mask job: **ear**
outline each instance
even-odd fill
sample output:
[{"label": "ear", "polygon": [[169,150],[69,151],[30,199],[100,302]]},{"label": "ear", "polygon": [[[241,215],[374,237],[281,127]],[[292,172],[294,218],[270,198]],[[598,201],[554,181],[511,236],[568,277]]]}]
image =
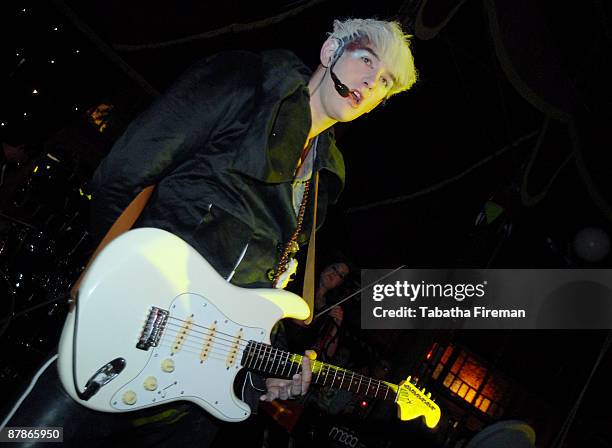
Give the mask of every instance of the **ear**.
[{"label": "ear", "polygon": [[320,61],[323,66],[326,67],[330,66],[332,61],[333,61],[333,57],[335,53],[339,47],[339,43],[337,38],[329,37],[323,44],[321,48],[320,57]]}]

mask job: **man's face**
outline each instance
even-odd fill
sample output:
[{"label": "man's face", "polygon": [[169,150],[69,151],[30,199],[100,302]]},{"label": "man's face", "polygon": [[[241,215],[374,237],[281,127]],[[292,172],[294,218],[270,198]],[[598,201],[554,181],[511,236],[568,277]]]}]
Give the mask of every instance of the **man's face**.
[{"label": "man's face", "polygon": [[343,283],[345,278],[349,273],[349,267],[344,263],[334,263],[323,270],[321,274],[320,281],[320,285],[328,289],[332,289],[335,288]]},{"label": "man's face", "polygon": [[358,41],[347,44],[342,54],[332,69],[341,82],[351,90],[349,96],[345,98],[339,95],[335,88],[328,71],[324,82],[326,86],[323,107],[328,115],[338,121],[350,121],[372,110],[384,100],[394,83],[394,78],[374,47],[366,42]]}]

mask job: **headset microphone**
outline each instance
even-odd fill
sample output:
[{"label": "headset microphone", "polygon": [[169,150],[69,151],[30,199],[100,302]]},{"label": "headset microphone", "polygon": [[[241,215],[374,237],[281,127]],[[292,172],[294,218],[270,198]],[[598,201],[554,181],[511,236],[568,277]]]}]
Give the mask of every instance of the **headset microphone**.
[{"label": "headset microphone", "polygon": [[343,97],[348,97],[350,93],[350,89],[344,84],[338,78],[333,71],[334,66],[342,54],[344,50],[344,44],[336,51],[336,55],[334,56],[334,60],[330,67],[330,74],[332,79],[334,83],[335,88],[339,95]]},{"label": "headset microphone", "polygon": [[335,88],[339,94],[343,97],[348,97],[350,92],[350,89],[344,84],[340,81],[331,68],[330,69],[330,74],[332,79],[334,83]]}]

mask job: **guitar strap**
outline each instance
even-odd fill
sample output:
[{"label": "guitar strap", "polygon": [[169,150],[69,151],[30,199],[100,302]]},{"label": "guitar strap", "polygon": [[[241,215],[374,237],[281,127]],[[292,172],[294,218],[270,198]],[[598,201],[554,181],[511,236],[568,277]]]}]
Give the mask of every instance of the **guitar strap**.
[{"label": "guitar strap", "polygon": [[87,269],[102,249],[114,239],[128,230],[132,227],[142,212],[148,201],[154,189],[154,185],[147,187],[140,192],[124,210],[108,231],[88,261],[87,265],[71,289],[70,294],[71,298],[75,301],[78,290],[81,281]]},{"label": "guitar strap", "polygon": [[304,321],[307,326],[312,322],[314,315],[315,278],[314,268],[315,266],[315,239],[317,216],[318,185],[319,179],[319,173],[316,171],[314,186],[314,198],[313,205],[314,207],[312,227],[308,247],[305,269],[302,297],[308,304],[310,311],[309,317]]}]

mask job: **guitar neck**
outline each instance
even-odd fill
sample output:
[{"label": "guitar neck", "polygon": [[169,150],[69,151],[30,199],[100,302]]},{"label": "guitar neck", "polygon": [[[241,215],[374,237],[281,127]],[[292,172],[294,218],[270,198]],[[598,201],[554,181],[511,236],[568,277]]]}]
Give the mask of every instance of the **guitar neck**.
[{"label": "guitar neck", "polygon": [[[311,362],[312,372],[312,383],[337,389],[346,390],[372,399],[396,401],[398,385],[365,376],[355,372],[315,360]],[[251,370],[277,377],[290,378],[297,373],[301,372],[303,356],[278,349],[267,344],[249,341],[242,358],[241,365]]]}]

